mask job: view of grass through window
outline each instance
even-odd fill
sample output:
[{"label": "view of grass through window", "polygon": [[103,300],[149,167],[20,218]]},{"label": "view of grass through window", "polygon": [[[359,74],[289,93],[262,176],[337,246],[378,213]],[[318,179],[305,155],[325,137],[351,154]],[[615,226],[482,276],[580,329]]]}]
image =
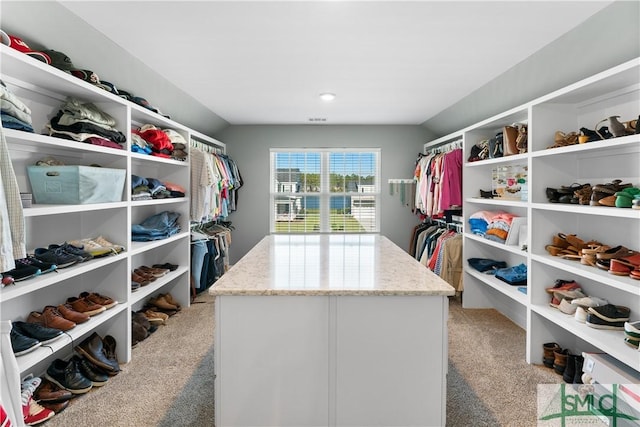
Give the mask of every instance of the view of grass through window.
[{"label": "view of grass through window", "polygon": [[378,232],[377,214],[379,193],[377,173],[379,153],[375,151],[332,150],[320,151],[302,150],[300,151],[272,151],[272,188],[271,197],[273,212],[272,231],[283,233],[343,232]]}]

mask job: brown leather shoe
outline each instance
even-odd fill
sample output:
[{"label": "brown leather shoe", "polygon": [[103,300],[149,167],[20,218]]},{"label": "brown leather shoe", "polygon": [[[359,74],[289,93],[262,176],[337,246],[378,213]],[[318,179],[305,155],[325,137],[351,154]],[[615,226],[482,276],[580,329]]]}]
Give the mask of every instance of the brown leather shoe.
[{"label": "brown leather shoe", "polygon": [[59,312],[55,306],[48,306],[43,309],[43,312],[32,311],[27,318],[27,323],[35,323],[50,328],[58,329],[66,332],[76,326],[76,323],[66,319]]},{"label": "brown leather shoe", "polygon": [[134,272],[136,271],[132,272],[131,278],[132,282],[136,282],[137,283],[141,285],[139,286],[145,286],[149,284],[151,282],[146,277],[138,275],[138,274]]},{"label": "brown leather shoe", "polygon": [[144,310],[144,315],[148,318],[149,322],[154,323],[162,324],[166,324],[166,320],[170,317],[167,314],[149,309],[145,311]]},{"label": "brown leather shoe", "polygon": [[46,403],[54,403],[68,401],[74,397],[73,393],[65,389],[62,389],[55,384],[43,377],[41,383],[36,390],[33,397],[37,401],[41,404]]},{"label": "brown leather shoe", "polygon": [[134,270],[134,273],[142,277],[148,281],[151,282],[155,281],[157,278],[157,277],[146,272],[138,268]]},{"label": "brown leather shoe", "polygon": [[166,296],[161,294],[154,298],[149,301],[150,304],[164,310],[172,310],[177,311],[178,307],[171,303],[167,301]]},{"label": "brown leather shoe", "polygon": [[79,312],[92,316],[103,312],[107,309],[105,307],[94,303],[84,298],[69,297],[66,302],[68,304],[75,310]]},{"label": "brown leather shoe", "polygon": [[69,400],[55,403],[38,402],[41,406],[52,411],[57,414],[61,412],[65,409],[66,409],[69,404]]},{"label": "brown leather shoe", "polygon": [[60,313],[64,318],[73,322],[77,324],[83,323],[89,320],[90,316],[84,313],[79,312],[73,309],[70,305],[66,304],[61,304],[56,307]]},{"label": "brown leather shoe", "polygon": [[165,299],[171,304],[175,306],[178,311],[180,311],[181,307],[180,305],[173,297],[170,293],[166,293],[168,294],[164,294]]},{"label": "brown leather shoe", "polygon": [[139,269],[143,271],[156,277],[161,277],[167,274],[170,270],[167,269],[150,267],[144,265],[139,267]]},{"label": "brown leather shoe", "polygon": [[91,293],[87,292],[82,292],[79,296],[80,298],[84,298],[89,301],[95,304],[103,306],[107,309],[114,307],[118,302],[111,298],[94,292]]},{"label": "brown leather shoe", "polygon": [[104,344],[102,339],[95,331],[91,336],[86,339],[78,346],[74,350],[92,363],[108,372],[116,372],[120,370],[119,365],[108,358],[104,350]]}]

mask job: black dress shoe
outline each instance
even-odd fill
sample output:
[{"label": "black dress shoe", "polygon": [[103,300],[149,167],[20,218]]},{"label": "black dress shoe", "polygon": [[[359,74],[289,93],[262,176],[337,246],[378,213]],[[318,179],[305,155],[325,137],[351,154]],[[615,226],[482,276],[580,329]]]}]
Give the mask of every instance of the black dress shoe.
[{"label": "black dress shoe", "polygon": [[109,376],[97,370],[87,359],[74,355],[72,358],[76,364],[81,374],[91,381],[91,382],[94,387],[98,387],[102,386],[108,382]]},{"label": "black dress shoe", "polygon": [[55,359],[46,372],[45,377],[56,385],[69,391],[74,394],[81,394],[86,393],[92,389],[92,382],[81,374],[74,360],[65,361],[61,359]]},{"label": "black dress shoe", "polygon": [[12,327],[22,335],[36,339],[42,344],[46,344],[55,340],[63,336],[63,332],[58,329],[49,328],[35,323],[29,323],[20,321],[12,322]]}]

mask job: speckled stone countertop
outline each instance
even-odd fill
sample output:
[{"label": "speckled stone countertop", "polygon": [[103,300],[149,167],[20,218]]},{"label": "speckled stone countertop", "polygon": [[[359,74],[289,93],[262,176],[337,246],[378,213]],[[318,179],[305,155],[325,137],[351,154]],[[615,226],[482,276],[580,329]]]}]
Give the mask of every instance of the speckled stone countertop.
[{"label": "speckled stone countertop", "polygon": [[324,295],[433,295],[446,296],[455,294],[455,289],[385,237],[378,235],[328,234],[324,235],[270,235],[265,237],[211,287],[209,291],[212,295],[299,295],[303,296]]}]

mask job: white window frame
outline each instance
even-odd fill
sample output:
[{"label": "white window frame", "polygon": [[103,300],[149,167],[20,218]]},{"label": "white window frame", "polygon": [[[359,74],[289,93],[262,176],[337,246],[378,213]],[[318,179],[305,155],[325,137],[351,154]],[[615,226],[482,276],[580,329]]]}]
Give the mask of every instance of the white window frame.
[{"label": "white window frame", "polygon": [[361,193],[330,193],[330,184],[329,158],[331,153],[373,153],[375,157],[375,183],[373,191],[362,193],[373,197],[375,201],[375,221],[374,230],[367,232],[347,232],[351,234],[376,234],[380,232],[381,181],[381,148],[270,148],[269,207],[270,234],[290,234],[276,231],[275,226],[276,204],[276,197],[294,193],[276,192],[275,157],[276,153],[320,153],[320,192],[314,192],[301,191],[294,194],[297,196],[306,197],[304,196],[316,197],[320,198],[320,230],[295,233],[300,234],[329,233],[338,234],[339,232],[331,230],[330,221],[330,200],[332,196],[346,195],[353,196]]}]

